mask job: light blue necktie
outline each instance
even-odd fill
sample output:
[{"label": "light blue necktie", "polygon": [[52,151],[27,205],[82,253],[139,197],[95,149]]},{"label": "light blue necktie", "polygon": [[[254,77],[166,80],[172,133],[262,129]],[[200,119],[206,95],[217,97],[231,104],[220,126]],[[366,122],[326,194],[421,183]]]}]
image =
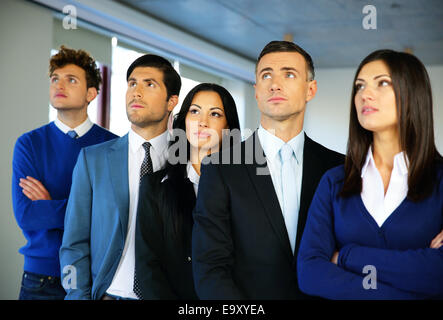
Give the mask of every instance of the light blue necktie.
[{"label": "light blue necktie", "polygon": [[67,135],[74,139],[75,139],[79,136],[78,135],[75,130],[71,130],[67,132]]},{"label": "light blue necktie", "polygon": [[283,208],[282,208],[284,219],[288,234],[292,251],[294,253],[295,244],[298,220],[298,212],[297,208],[298,204],[295,168],[292,161],[294,152],[292,148],[289,144],[285,144],[280,148],[281,165],[281,172],[282,192]]}]

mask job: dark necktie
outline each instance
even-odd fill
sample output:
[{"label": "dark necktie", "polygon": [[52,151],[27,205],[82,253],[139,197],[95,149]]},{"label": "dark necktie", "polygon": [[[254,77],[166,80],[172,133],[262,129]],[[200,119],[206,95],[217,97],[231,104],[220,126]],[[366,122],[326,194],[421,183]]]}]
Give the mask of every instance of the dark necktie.
[{"label": "dark necktie", "polygon": [[75,139],[79,136],[78,135],[75,130],[71,130],[67,132],[67,135],[74,139]]},{"label": "dark necktie", "polygon": [[143,143],[143,147],[145,150],[145,156],[140,169],[140,182],[144,175],[153,173],[153,169],[152,160],[150,155],[150,151],[151,145],[149,142],[145,142]]},{"label": "dark necktie", "polygon": [[[144,175],[153,173],[153,169],[152,160],[150,154],[150,149],[151,145],[149,142],[145,142],[144,144],[143,142],[143,147],[145,150],[145,156],[140,169],[140,182]],[[133,288],[134,292],[139,299],[143,299],[143,297],[141,291],[139,282],[137,278],[136,267],[134,270],[134,283]]]}]

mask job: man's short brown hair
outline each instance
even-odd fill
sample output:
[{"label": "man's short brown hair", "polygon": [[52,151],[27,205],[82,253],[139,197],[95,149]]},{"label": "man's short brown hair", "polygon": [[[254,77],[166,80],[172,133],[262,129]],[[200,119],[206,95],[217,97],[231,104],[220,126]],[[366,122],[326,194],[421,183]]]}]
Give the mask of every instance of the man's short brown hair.
[{"label": "man's short brown hair", "polygon": [[77,50],[71,49],[66,47],[62,45],[59,50],[59,52],[51,57],[49,65],[49,75],[51,76],[53,72],[57,69],[61,68],[69,64],[73,64],[85,70],[86,78],[87,88],[95,87],[99,93],[99,89],[102,79],[100,71],[96,64],[96,62],[91,55],[87,52],[81,49]]},{"label": "man's short brown hair", "polygon": [[296,52],[302,55],[306,61],[307,67],[307,75],[308,81],[314,80],[315,74],[313,61],[311,57],[304,49],[292,42],[284,41],[271,41],[265,46],[259,55],[257,59],[256,66],[256,73],[257,71],[257,67],[259,62],[263,56],[270,53],[281,52]]}]

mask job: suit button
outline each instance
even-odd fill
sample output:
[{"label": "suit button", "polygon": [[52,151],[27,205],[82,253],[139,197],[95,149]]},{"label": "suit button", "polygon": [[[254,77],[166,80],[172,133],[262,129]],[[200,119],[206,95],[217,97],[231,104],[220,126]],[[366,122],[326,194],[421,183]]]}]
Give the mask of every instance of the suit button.
[{"label": "suit button", "polygon": [[188,263],[189,262],[192,260],[190,256],[188,256],[187,259]]}]

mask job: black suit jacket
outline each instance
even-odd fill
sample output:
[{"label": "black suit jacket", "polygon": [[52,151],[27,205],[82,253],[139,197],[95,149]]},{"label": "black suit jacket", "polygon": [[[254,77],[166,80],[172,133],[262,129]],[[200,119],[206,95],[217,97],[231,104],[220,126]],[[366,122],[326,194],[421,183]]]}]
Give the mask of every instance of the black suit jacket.
[{"label": "black suit jacket", "polygon": [[[295,252],[291,252],[290,244],[282,213],[256,131],[250,138],[241,143],[241,159],[239,164],[218,164],[210,163],[202,166],[202,173],[199,185],[199,194],[194,212],[194,224],[192,242],[193,267],[195,287],[200,299],[287,299],[308,298],[299,291],[296,275],[296,259],[300,241],[306,221],[308,209],[320,179],[326,170],[344,163],[344,156],[328,149],[315,142],[305,135],[302,183],[298,227]],[[216,154],[210,157],[212,162],[220,161]],[[231,156],[236,154],[233,150]]]},{"label": "black suit jacket", "polygon": [[[192,208],[183,213],[190,215],[189,222],[183,224],[183,236],[177,237],[172,235],[172,224],[164,209],[165,201],[171,201],[176,196],[170,188],[171,179],[167,179],[161,182],[167,173],[164,169],[149,175],[145,175],[140,182],[139,200],[138,204],[135,243],[135,260],[137,277],[139,281],[143,299],[158,299],[177,300],[184,299],[189,300],[198,299],[194,289],[192,273],[191,250],[192,216]],[[195,195],[192,183],[184,177],[184,198],[191,204],[187,207],[193,208],[195,203]]]}]

